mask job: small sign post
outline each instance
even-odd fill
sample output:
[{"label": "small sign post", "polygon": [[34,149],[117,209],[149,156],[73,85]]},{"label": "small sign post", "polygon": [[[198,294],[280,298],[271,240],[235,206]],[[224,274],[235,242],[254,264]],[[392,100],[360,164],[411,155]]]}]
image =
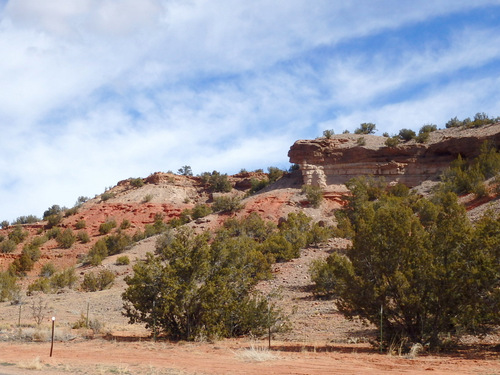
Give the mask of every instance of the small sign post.
[{"label": "small sign post", "polygon": [[54,338],[54,331],[55,321],[55,317],[52,317],[52,329],[51,344],[50,353],[50,357],[52,357],[53,348]]}]

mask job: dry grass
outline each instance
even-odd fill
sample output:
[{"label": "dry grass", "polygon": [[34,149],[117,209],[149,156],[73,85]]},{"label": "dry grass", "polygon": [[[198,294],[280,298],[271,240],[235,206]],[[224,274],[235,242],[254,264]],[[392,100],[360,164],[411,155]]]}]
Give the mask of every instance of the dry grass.
[{"label": "dry grass", "polygon": [[275,353],[271,351],[266,348],[258,347],[251,345],[251,347],[246,349],[242,349],[235,353],[237,358],[246,362],[261,362],[274,360],[279,359],[279,356]]},{"label": "dry grass", "polygon": [[32,370],[42,370],[43,366],[41,362],[39,357],[37,357],[32,360],[23,361],[18,364],[18,367],[23,369]]}]

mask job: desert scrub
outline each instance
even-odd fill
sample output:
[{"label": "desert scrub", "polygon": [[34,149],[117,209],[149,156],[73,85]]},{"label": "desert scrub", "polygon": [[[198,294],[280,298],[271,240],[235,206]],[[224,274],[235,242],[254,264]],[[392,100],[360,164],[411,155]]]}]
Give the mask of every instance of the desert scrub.
[{"label": "desert scrub", "polygon": [[3,253],[12,253],[16,248],[16,244],[13,240],[7,239],[9,240],[5,240],[0,243],[0,252]]},{"label": "desert scrub", "polygon": [[109,270],[100,270],[97,275],[92,272],[86,274],[82,283],[81,284],[81,289],[86,292],[91,292],[100,291],[110,287],[113,283],[115,278],[115,274]]},{"label": "desert scrub", "polygon": [[56,238],[56,240],[59,246],[60,247],[64,249],[68,249],[72,247],[72,246],[76,240],[76,237],[73,232],[71,228],[66,228],[65,230],[60,233],[59,234]]},{"label": "desert scrub", "polygon": [[117,226],[117,224],[115,220],[113,219],[109,219],[111,220],[108,220],[104,223],[100,224],[99,228],[99,232],[101,235],[108,234],[111,230]]},{"label": "desert scrub", "polygon": [[86,221],[84,220],[79,220],[75,225],[75,229],[79,230],[82,229],[86,228]]},{"label": "desert scrub", "polygon": [[116,264],[119,265],[128,265],[130,264],[130,260],[128,256],[119,256],[116,261]]},{"label": "desert scrub", "polygon": [[321,188],[317,186],[306,185],[302,185],[302,193],[305,194],[308,201],[312,207],[317,208],[319,207],[323,199],[323,193]]},{"label": "desert scrub", "polygon": [[88,233],[84,230],[80,230],[77,234],[77,236],[78,240],[82,243],[86,243],[90,242],[90,237]]}]

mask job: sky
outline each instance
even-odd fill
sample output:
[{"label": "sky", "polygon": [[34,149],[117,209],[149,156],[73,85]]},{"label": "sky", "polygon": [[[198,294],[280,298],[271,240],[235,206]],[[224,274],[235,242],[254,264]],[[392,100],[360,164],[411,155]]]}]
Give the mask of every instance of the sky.
[{"label": "sky", "polygon": [[0,220],[13,221],[21,215],[41,215],[52,205],[72,207],[79,196],[94,197],[123,179],[176,170],[189,164],[195,174],[216,170],[230,174],[272,166],[289,169],[288,150],[296,140],[320,137],[325,129],[354,131],[363,121],[375,123],[379,133],[397,134],[404,127],[417,131],[423,124],[435,124],[442,129],[451,117],[466,118],[483,111],[491,117],[500,116],[500,0],[437,0],[433,1],[383,0],[331,1],[327,0],[0,0]]}]

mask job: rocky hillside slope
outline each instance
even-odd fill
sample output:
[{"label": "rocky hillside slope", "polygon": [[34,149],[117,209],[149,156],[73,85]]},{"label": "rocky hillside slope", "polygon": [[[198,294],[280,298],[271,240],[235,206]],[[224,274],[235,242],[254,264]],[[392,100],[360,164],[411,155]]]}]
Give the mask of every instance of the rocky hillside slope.
[{"label": "rocky hillside slope", "polygon": [[434,131],[429,133],[428,139],[421,144],[415,139],[390,147],[385,144],[388,138],[373,135],[357,134],[348,134],[334,135],[330,138],[320,138],[313,140],[298,140],[291,148],[289,152],[290,162],[298,164],[303,175],[304,183],[325,187],[331,185],[342,184],[355,176],[366,175],[383,176],[387,182],[401,182],[410,187],[414,187],[428,180],[437,180],[441,174],[458,155],[467,158],[472,158],[478,155],[481,146],[486,139],[496,144],[500,144],[500,122],[490,125],[473,128],[453,128]]}]

